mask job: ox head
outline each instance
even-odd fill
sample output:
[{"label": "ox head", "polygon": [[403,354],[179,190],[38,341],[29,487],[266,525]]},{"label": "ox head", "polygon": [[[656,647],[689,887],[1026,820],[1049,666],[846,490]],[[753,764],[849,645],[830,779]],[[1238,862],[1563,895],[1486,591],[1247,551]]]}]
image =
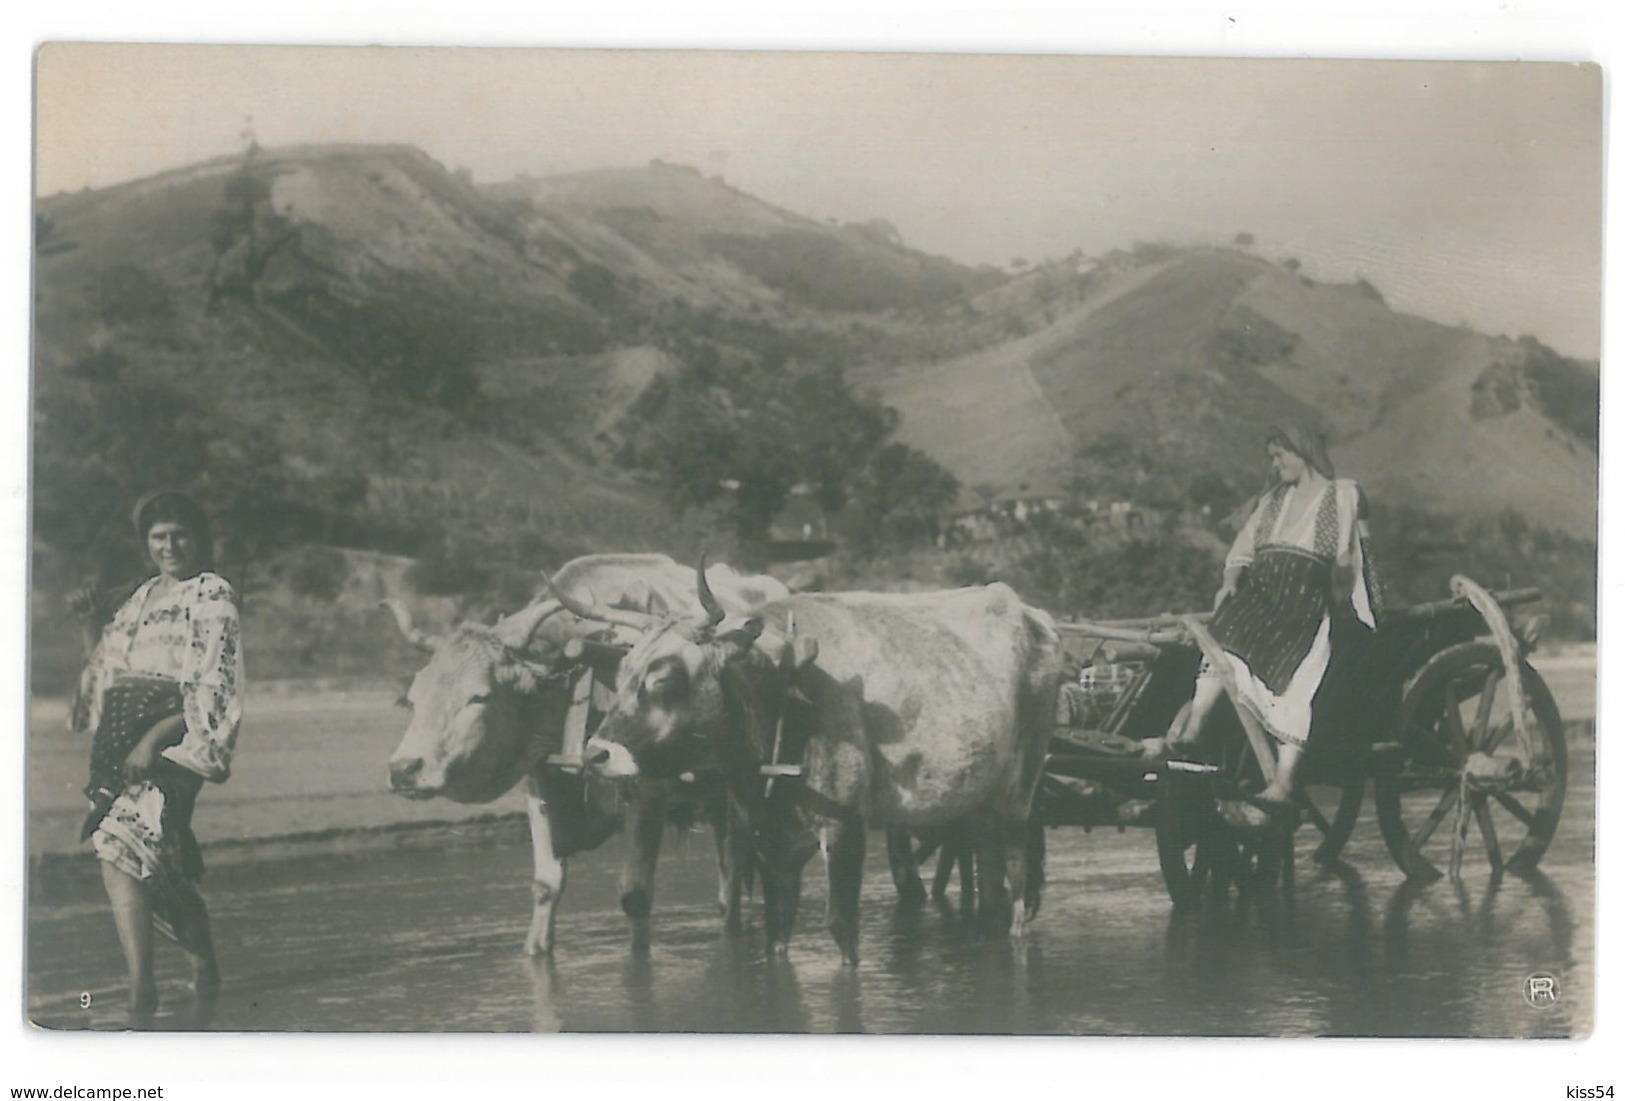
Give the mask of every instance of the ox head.
[{"label": "ox head", "polygon": [[[563,608],[556,600],[540,600],[491,627],[467,623],[446,636],[431,636],[415,628],[405,608],[395,601],[386,602],[406,638],[432,655],[427,665],[414,677],[405,699],[413,714],[407,730],[389,761],[390,786],[396,793],[415,798],[441,796],[465,803],[486,803],[512,788],[537,761],[561,748],[564,719],[569,707],[569,680],[576,663],[587,659],[580,642],[542,629]],[[589,761],[610,773],[626,757],[589,742]]]},{"label": "ox head", "polygon": [[704,613],[696,617],[667,619],[634,644],[621,663],[616,697],[597,733],[601,740],[627,747],[640,773],[657,779],[717,767],[753,763],[765,756],[764,739],[770,736],[796,663],[804,664],[816,655],[816,647],[804,641],[799,646],[783,636],[764,641],[765,620],[755,615],[728,616],[706,582],[703,554],[697,569],[697,590]]}]

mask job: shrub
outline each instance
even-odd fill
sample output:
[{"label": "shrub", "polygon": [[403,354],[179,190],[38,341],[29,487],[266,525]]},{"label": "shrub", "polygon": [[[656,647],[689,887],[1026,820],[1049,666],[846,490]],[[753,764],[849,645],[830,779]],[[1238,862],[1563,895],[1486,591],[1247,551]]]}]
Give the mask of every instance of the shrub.
[{"label": "shrub", "polygon": [[348,577],[348,569],[343,555],[330,547],[318,544],[305,544],[293,550],[283,561],[277,571],[284,582],[296,593],[322,600],[332,600],[339,596]]}]

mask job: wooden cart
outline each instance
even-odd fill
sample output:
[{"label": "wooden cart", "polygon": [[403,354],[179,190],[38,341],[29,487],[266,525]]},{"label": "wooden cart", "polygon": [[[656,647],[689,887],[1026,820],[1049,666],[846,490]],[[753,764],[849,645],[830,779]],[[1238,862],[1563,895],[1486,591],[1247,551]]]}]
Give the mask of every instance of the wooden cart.
[{"label": "wooden cart", "polygon": [[[1356,623],[1334,623],[1333,660],[1317,699],[1308,750],[1299,770],[1298,810],[1320,835],[1315,859],[1334,861],[1347,843],[1369,786],[1388,851],[1408,877],[1424,880],[1458,873],[1469,851],[1483,856],[1494,873],[1534,869],[1553,838],[1566,790],[1567,754],[1562,723],[1549,689],[1525,659],[1538,631],[1538,621],[1514,631],[1504,609],[1539,600],[1538,589],[1491,592],[1458,575],[1446,600],[1390,611],[1375,633]],[[1108,671],[1119,681],[1110,692],[1068,691],[1083,702],[1084,724],[1056,726],[1034,813],[1043,826],[1153,827],[1163,876],[1176,906],[1196,901],[1205,889],[1292,878],[1294,822],[1280,815],[1261,828],[1241,820],[1237,810],[1275,768],[1274,744],[1241,706],[1216,709],[1196,750],[1181,759],[1150,761],[1139,754],[1140,740],[1163,735],[1189,700],[1204,650],[1217,653],[1201,615],[1058,625],[1086,674]]]}]

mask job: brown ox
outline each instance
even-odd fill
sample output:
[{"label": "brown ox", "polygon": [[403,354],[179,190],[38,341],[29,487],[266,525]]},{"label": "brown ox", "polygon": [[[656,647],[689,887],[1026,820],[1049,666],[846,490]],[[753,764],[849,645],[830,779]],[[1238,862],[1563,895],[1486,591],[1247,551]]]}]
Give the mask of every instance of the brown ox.
[{"label": "brown ox", "polygon": [[[581,778],[565,775],[547,761],[563,751],[574,680],[589,666],[608,684],[621,652],[636,637],[635,626],[650,616],[684,613],[697,606],[693,571],[662,555],[597,555],[575,559],[561,568],[551,582],[559,594],[645,614],[641,621],[626,615],[607,635],[603,624],[583,622],[555,597],[543,597],[491,627],[466,623],[444,637],[431,637],[415,629],[401,604],[390,602],[404,634],[434,656],[414,678],[406,698],[414,715],[388,765],[391,790],[411,798],[443,797],[467,804],[493,801],[523,781],[533,844],[533,915],[524,946],[527,955],[552,951],[555,908],[565,886],[565,857],[605,841],[616,824],[583,810]],[[655,861],[674,783],[633,782],[627,794],[630,841],[622,879],[622,905],[631,920],[633,947],[647,947]],[[710,798],[708,813],[716,830],[722,881],[719,897],[729,929],[738,929],[742,862],[730,859],[720,797]],[[773,578],[744,576],[720,566],[719,596],[728,607],[741,613],[788,590]],[[616,775],[625,754],[594,740],[588,743],[588,764],[605,775]]]},{"label": "brown ox", "polygon": [[[769,950],[785,949],[798,905],[801,871],[819,831],[830,878],[828,925],[847,964],[857,960],[857,911],[867,826],[918,830],[971,824],[987,874],[980,888],[984,918],[993,929],[1020,928],[1010,896],[1037,901],[1025,891],[1026,820],[1043,761],[1063,660],[1059,637],[1049,615],[1027,606],[1004,584],[950,592],[898,595],[852,593],[790,596],[741,618],[707,598],[703,574],[697,585],[708,614],[649,633],[623,658],[616,696],[598,736],[628,747],[642,775],[664,776],[713,766],[727,777],[731,797],[749,825],[761,873]],[[801,764],[801,778],[765,783],[763,765]]]}]

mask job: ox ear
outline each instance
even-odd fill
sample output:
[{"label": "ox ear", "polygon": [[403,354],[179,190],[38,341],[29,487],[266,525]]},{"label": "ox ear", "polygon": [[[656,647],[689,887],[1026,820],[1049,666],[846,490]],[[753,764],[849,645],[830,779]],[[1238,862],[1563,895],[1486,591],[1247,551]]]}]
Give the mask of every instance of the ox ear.
[{"label": "ox ear", "polygon": [[778,663],[781,670],[788,673],[804,669],[815,661],[818,653],[818,644],[815,638],[799,638],[785,639],[781,645],[778,657]]},{"label": "ox ear", "polygon": [[761,635],[765,626],[764,621],[759,616],[750,616],[720,624],[714,637],[716,641],[733,644],[745,648],[751,647]]}]

